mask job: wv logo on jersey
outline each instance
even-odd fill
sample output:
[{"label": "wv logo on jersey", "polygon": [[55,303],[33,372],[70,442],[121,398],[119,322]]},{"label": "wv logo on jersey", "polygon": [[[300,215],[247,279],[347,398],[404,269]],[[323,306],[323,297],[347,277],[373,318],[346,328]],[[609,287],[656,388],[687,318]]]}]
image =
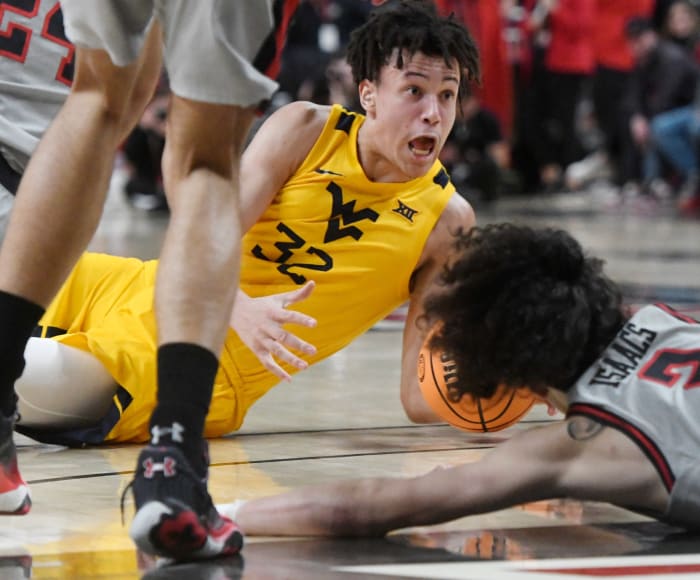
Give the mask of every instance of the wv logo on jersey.
[{"label": "wv logo on jersey", "polygon": [[414,223],[414,218],[419,212],[411,208],[405,204],[401,200],[397,200],[398,207],[391,210],[396,213],[405,218],[412,223]]},{"label": "wv logo on jersey", "polygon": [[352,200],[347,202],[344,201],[342,189],[335,183],[331,181],[327,187],[327,191],[332,194],[332,208],[324,239],[324,243],[328,243],[344,237],[349,236],[358,241],[364,233],[358,227],[348,224],[352,224],[367,220],[375,223],[379,216],[377,212],[369,208],[365,208],[355,212],[355,207],[356,201]]}]

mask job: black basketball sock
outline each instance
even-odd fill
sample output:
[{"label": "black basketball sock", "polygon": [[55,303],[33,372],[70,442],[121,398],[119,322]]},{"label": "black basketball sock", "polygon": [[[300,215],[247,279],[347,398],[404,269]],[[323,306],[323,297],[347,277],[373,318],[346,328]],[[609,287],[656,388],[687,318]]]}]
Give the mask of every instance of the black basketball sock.
[{"label": "black basketball sock", "polygon": [[44,308],[19,296],[0,291],[0,413],[9,416],[15,412],[17,399],[14,388],[14,383],[22,374],[25,364],[24,353],[27,343],[44,312]]},{"label": "black basketball sock", "polygon": [[218,369],[219,361],[211,351],[196,344],[182,343],[169,343],[158,348],[158,402],[150,420],[151,443],[155,445],[175,445],[181,448],[194,469],[202,476],[206,475],[207,463],[203,450],[203,441],[204,424],[211,400],[214,380]]}]

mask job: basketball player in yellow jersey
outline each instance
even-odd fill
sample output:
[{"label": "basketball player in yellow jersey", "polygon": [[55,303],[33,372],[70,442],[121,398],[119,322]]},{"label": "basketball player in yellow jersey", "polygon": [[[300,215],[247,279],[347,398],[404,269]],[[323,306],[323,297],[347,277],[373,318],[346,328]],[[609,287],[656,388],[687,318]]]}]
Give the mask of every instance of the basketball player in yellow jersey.
[{"label": "basketball player in yellow jersey", "polygon": [[[279,110],[262,126],[242,158],[241,217],[246,234],[242,243],[241,281],[206,423],[206,436],[220,436],[239,428],[249,407],[281,379],[336,352],[406,300],[411,300],[403,341],[401,399],[408,416],[415,421],[437,420],[422,402],[414,366],[424,335],[415,322],[423,312],[422,302],[442,268],[455,231],[472,227],[475,215],[467,202],[455,191],[437,157],[455,121],[458,94],[479,73],[477,49],[465,28],[454,20],[439,17],[431,3],[406,0],[375,11],[368,23],[355,32],[347,51],[366,116],[342,109],[295,102]],[[99,388],[87,387],[84,377],[74,387],[102,393],[77,421],[70,417],[60,428],[63,442],[84,443],[143,441],[148,438],[148,418],[156,397],[152,289],[156,263],[87,254],[42,320],[43,333],[66,332],[51,339],[74,355],[89,353]],[[33,435],[47,439],[46,427],[56,427],[57,409],[46,409],[54,419],[42,419],[40,406],[53,398],[34,396],[30,379],[35,361],[29,352],[26,379],[19,384],[21,428],[34,428]],[[300,300],[297,313],[285,307]],[[301,323],[292,333],[284,324]],[[86,393],[71,398],[91,401]]]}]

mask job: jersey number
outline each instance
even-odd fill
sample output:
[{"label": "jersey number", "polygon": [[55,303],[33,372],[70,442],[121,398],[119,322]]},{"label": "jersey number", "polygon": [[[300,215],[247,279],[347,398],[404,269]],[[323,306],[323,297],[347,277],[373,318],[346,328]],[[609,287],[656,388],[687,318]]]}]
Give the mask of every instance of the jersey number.
[{"label": "jersey number", "polygon": [[[66,56],[61,61],[56,72],[56,80],[70,86],[73,78],[75,49],[65,36],[63,25],[63,16],[58,1],[46,15],[42,26],[41,37],[66,48]],[[18,23],[10,22],[0,31],[0,55],[22,63],[25,61],[33,33],[31,29]],[[6,13],[14,13],[26,18],[36,18],[39,11],[40,0],[2,0],[0,4],[0,25],[4,22]]]},{"label": "jersey number", "polygon": [[[661,349],[655,355],[638,373],[641,378],[672,388],[686,373],[688,377],[682,388],[687,389],[700,387],[700,349]],[[686,368],[685,373],[679,372]]]},{"label": "jersey number", "polygon": [[279,256],[273,260],[265,255],[261,246],[257,244],[252,251],[253,255],[259,259],[280,263],[276,270],[290,277],[296,284],[300,285],[306,282],[307,278],[302,274],[292,271],[291,268],[298,268],[319,271],[328,271],[332,269],[333,265],[333,261],[332,257],[322,250],[318,248],[311,246],[306,249],[304,253],[316,257],[321,261],[316,263],[290,262],[289,259],[294,256],[294,250],[302,249],[306,244],[305,240],[285,224],[281,222],[277,225],[277,230],[288,237],[292,241],[286,242],[275,242],[274,245],[280,252]]}]

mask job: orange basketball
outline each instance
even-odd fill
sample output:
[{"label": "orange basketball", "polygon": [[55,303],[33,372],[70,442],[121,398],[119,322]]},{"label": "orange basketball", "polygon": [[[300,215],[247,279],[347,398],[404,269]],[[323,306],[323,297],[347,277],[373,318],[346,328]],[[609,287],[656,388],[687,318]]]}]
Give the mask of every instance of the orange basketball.
[{"label": "orange basketball", "polygon": [[428,347],[429,335],[418,354],[418,380],[423,397],[434,412],[451,425],[463,430],[473,432],[488,432],[501,430],[514,424],[523,418],[535,402],[535,397],[529,389],[507,389],[503,386],[499,387],[493,397],[487,399],[479,397],[475,398],[465,394],[456,402],[450,399],[447,386],[457,380],[456,364],[441,352],[432,350]]}]

